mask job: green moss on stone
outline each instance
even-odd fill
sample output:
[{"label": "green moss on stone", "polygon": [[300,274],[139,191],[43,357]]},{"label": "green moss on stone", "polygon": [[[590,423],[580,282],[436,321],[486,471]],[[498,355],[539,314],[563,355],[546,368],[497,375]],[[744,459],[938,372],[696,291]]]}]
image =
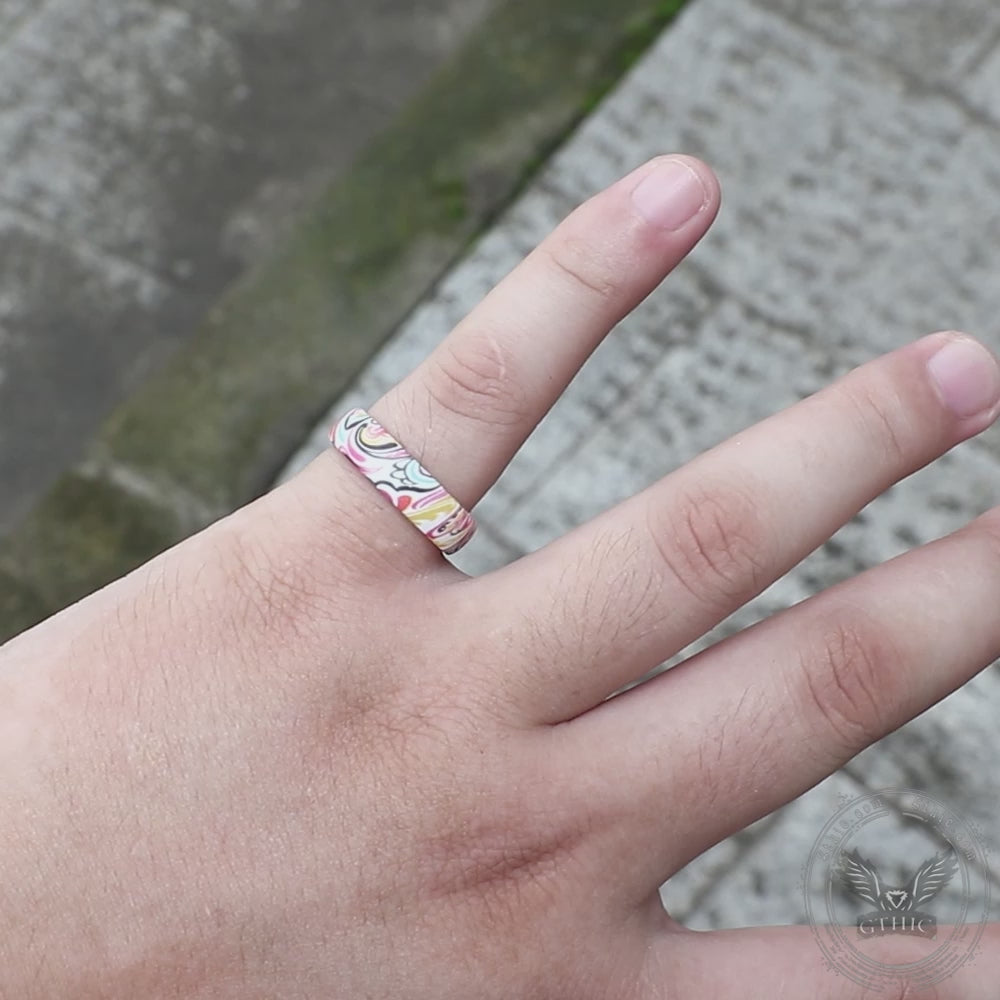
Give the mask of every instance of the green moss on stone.
[{"label": "green moss on stone", "polygon": [[41,596],[13,573],[0,568],[0,621],[3,625],[3,632],[0,632],[0,641],[27,629],[41,620],[49,613],[49,605]]},{"label": "green moss on stone", "polygon": [[105,433],[110,454],[131,467],[155,469],[214,506],[230,509],[262,490],[305,433],[468,242],[511,198],[640,50],[644,49],[682,5],[678,1],[510,0],[496,12],[345,177],[333,187],[283,253],[228,295],[175,363],[113,417]]},{"label": "green moss on stone", "polygon": [[138,566],[184,536],[178,519],[166,510],[141,497],[136,497],[102,478],[71,473],[64,476],[5,546],[0,558],[0,586],[9,585],[9,596],[0,601],[0,641]]},{"label": "green moss on stone", "polygon": [[633,68],[660,35],[690,0],[663,0],[651,5],[646,5],[626,22],[617,49],[601,78],[596,81],[581,105],[587,114],[594,110],[627,72]]},{"label": "green moss on stone", "polygon": [[[112,415],[91,450],[92,455],[168,487],[165,493],[194,497],[207,520],[247,502],[266,489],[297,444],[460,252],[493,219],[683,5],[680,0],[507,0],[494,11],[448,64],[316,206],[282,251],[228,293],[172,362]],[[137,565],[197,525],[102,481],[71,473],[0,550],[0,559],[50,613]],[[19,618],[0,607],[0,636],[16,630]]]}]

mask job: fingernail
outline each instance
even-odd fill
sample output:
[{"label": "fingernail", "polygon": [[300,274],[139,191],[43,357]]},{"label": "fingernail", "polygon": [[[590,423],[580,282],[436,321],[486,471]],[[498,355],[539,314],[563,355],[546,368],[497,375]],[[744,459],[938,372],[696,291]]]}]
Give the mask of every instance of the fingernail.
[{"label": "fingernail", "polygon": [[669,231],[678,231],[708,204],[709,193],[699,175],[682,161],[668,159],[661,162],[633,191],[632,198],[639,213],[656,227]]},{"label": "fingernail", "polygon": [[970,338],[960,338],[951,341],[930,358],[927,368],[944,401],[956,416],[963,418],[972,417],[994,406],[1000,396],[1000,370],[994,357],[980,344]]}]

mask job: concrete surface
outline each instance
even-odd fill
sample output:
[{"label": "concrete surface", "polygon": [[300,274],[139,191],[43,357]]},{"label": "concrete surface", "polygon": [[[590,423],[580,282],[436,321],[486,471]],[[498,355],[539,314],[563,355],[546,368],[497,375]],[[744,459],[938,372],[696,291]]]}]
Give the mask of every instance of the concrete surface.
[{"label": "concrete surface", "polygon": [[[266,490],[313,423],[454,261],[668,23],[684,0],[506,0],[494,8],[386,127],[308,206],[283,239],[215,302],[195,331],[151,377],[119,404],[73,463],[6,536],[0,535],[0,640],[12,636],[134,568],[154,555]],[[22,442],[39,454],[37,441]]]},{"label": "concrete surface", "polygon": [[78,459],[103,418],[193,334],[206,310],[232,281],[270,252],[295,218],[392,119],[494,5],[495,0],[175,0],[0,0],[0,382],[0,535],[9,530],[61,471]]},{"label": "concrete surface", "polygon": [[[679,272],[608,340],[478,510],[482,532],[457,561],[469,572],[482,573],[532,551],[740,429],[813,391],[860,362],[937,329],[965,328],[1000,350],[1000,285],[996,280],[1000,239],[1000,6],[974,2],[795,2],[791,0],[695,0],[680,19],[420,308],[325,418],[286,472],[287,476],[325,448],[328,424],[347,406],[368,404],[410,368],[577,203],[657,152],[681,149],[714,164],[724,184],[724,210],[714,231]],[[1000,758],[1000,673],[994,668],[785,810],[704,855],[664,888],[674,915],[698,928],[796,922],[805,918],[800,872],[824,824],[844,799],[886,786],[914,786],[937,797],[979,828],[993,858],[976,892],[1000,888],[1000,801],[992,762]],[[888,492],[804,563],[691,651],[915,545],[946,534],[996,503],[1000,492],[1000,432],[995,429]]]}]

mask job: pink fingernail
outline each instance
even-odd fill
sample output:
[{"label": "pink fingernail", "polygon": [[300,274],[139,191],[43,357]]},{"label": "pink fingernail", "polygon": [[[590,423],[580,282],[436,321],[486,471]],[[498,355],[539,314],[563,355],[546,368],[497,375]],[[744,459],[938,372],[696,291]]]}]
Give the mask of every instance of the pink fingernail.
[{"label": "pink fingernail", "polygon": [[637,187],[632,194],[633,201],[640,214],[656,227],[669,231],[678,231],[708,205],[709,193],[699,174],[680,160],[667,159],[661,162]]},{"label": "pink fingernail", "polygon": [[927,368],[945,403],[959,418],[969,418],[992,408],[1000,398],[1000,370],[993,355],[977,342],[969,338],[962,337],[949,342],[929,359]]}]

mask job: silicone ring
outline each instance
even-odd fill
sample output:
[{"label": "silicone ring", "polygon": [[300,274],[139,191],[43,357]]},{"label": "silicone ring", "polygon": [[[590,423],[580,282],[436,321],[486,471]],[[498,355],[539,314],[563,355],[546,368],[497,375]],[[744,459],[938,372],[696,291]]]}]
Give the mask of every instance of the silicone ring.
[{"label": "silicone ring", "polygon": [[456,553],[469,542],[476,530],[476,522],[470,513],[397,441],[371,416],[363,409],[353,409],[334,426],[330,436],[331,443],[424,535],[441,551],[449,555]]}]

